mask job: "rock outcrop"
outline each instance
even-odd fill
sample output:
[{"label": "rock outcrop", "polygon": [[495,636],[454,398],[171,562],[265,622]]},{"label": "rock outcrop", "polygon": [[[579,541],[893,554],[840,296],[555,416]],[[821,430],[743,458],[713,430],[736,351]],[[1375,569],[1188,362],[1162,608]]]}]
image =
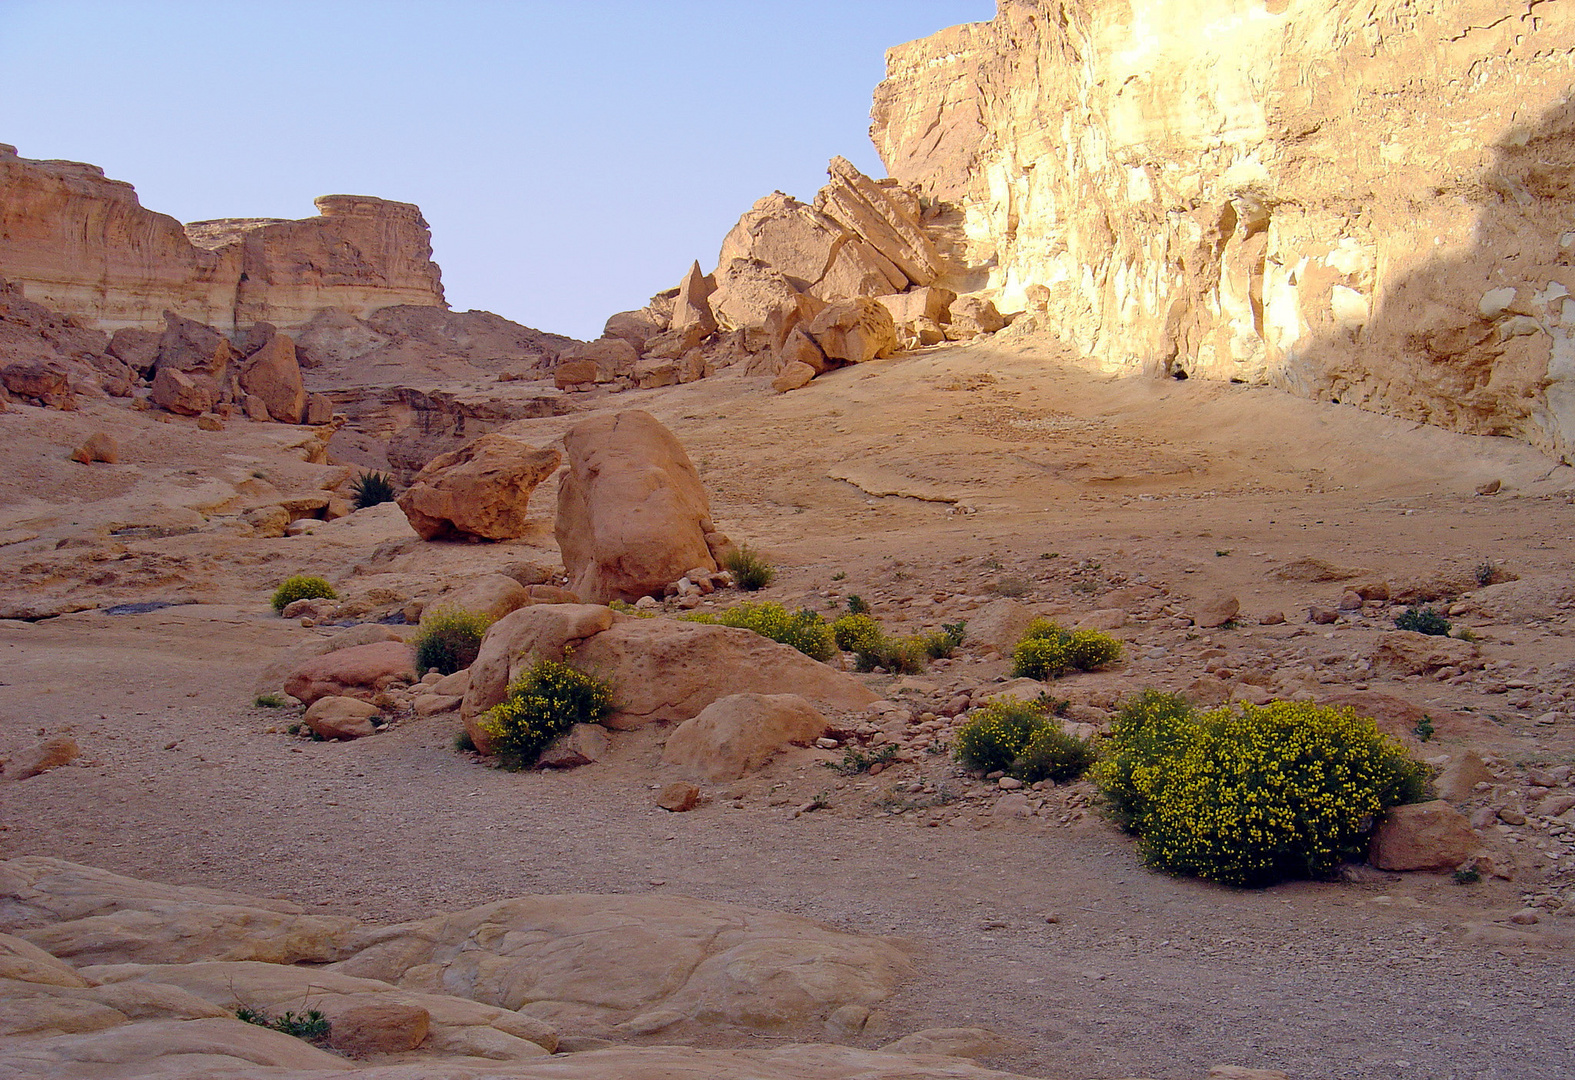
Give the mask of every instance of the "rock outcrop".
[{"label": "rock outcrop", "polygon": [[86,326],[107,330],[124,327],[159,328],[166,309],[232,333],[262,320],[293,331],[324,307],[338,307],[360,317],[393,305],[445,306],[439,269],[431,260],[429,228],[414,205],[361,196],[331,195],[316,199],[318,215],[304,220],[230,219],[183,224],[141,206],[132,185],[107,178],[97,166],[71,162],[19,158],[14,147],[0,144],[0,270],[32,300],[74,316]]},{"label": "rock outcrop", "polygon": [[1112,370],[1143,370],[1268,384],[1471,433],[1515,436],[1560,456],[1575,452],[1575,309],[1570,214],[1575,158],[1575,106],[1569,102],[1575,13],[1566,5],[1487,0],[1332,5],[1318,0],[1069,0],[1004,0],[994,21],[956,27],[887,52],[887,77],[875,94],[872,135],[892,176],[922,192],[927,232],[955,265],[939,281],[959,292],[984,289]]}]

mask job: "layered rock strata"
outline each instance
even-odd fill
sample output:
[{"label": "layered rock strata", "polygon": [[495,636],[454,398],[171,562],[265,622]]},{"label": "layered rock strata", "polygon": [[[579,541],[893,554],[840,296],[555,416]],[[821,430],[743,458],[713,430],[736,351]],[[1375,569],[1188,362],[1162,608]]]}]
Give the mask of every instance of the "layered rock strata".
[{"label": "layered rock strata", "polygon": [[1385,0],[1363,4],[1309,0],[1003,0],[993,22],[960,26],[888,51],[887,77],[875,94],[872,135],[892,176],[922,192],[926,229],[956,265],[940,283],[961,292],[984,287],[1112,370],[1137,369],[1263,383],[1473,433],[1511,435],[1566,458],[1575,447],[1575,236],[1570,217],[1575,158],[1575,112],[1567,100],[1575,68],[1575,12],[1569,5],[1506,0]]},{"label": "layered rock strata", "polygon": [[30,299],[73,316],[89,327],[111,331],[125,327],[157,329],[166,309],[230,333],[266,320],[289,331],[299,328],[325,307],[336,307],[362,317],[391,305],[445,306],[439,268],[432,262],[429,229],[416,206],[363,196],[331,195],[316,199],[318,215],[304,220],[230,219],[183,224],[142,206],[132,185],[105,177],[98,166],[65,161],[37,161],[19,157],[14,147],[0,144],[0,271]]}]

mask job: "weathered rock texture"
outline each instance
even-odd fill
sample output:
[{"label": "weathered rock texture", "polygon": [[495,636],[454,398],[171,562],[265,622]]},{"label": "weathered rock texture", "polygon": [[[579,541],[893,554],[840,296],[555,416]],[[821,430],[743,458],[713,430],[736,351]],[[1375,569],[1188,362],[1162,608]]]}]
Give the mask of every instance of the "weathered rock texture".
[{"label": "weathered rock texture", "polygon": [[922,189],[929,231],[958,265],[943,282],[960,292],[984,287],[1113,370],[1135,368],[1267,384],[1473,433],[1511,435],[1567,457],[1575,447],[1575,237],[1570,218],[1575,159],[1575,108],[1566,99],[1575,67],[1575,8],[1520,0],[1385,0],[1361,4],[1320,0],[1003,0],[993,22],[960,26],[888,51],[886,81],[876,90],[872,135],[893,177]]},{"label": "weathered rock texture", "polygon": [[411,487],[397,499],[412,527],[424,539],[506,539],[524,535],[528,527],[528,501],[534,489],[557,469],[563,457],[554,449],[539,449],[510,436],[492,432],[462,448],[433,458],[419,473]]},{"label": "weathered rock texture", "polygon": [[596,416],[572,427],[564,437],[568,468],[560,484],[555,532],[575,594],[588,601],[600,604],[614,599],[629,601],[658,592],[693,568],[715,569],[717,564],[706,537],[715,533],[707,496],[694,467],[676,437],[648,413],[633,410]]},{"label": "weathered rock texture", "polygon": [[231,333],[263,320],[291,330],[303,326],[320,308],[336,307],[362,317],[390,305],[445,306],[439,268],[431,261],[430,234],[417,206],[367,197],[334,194],[316,199],[319,215],[302,220],[228,219],[182,225],[173,218],[143,208],[130,184],[106,178],[99,167],[76,162],[24,160],[12,147],[0,144],[0,270],[33,301],[67,312],[93,328],[160,327],[166,308]]}]

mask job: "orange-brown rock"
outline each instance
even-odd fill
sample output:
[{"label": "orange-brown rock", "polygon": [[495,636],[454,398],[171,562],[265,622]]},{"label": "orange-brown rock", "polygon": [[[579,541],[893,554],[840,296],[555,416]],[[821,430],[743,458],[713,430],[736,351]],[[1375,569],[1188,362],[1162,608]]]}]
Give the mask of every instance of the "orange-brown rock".
[{"label": "orange-brown rock", "polygon": [[1453,869],[1467,860],[1482,845],[1466,818],[1442,799],[1429,802],[1399,806],[1387,810],[1373,837],[1369,861],[1380,869],[1400,871]]},{"label": "orange-brown rock", "polygon": [[662,759],[665,764],[683,767],[710,784],[737,779],[763,766],[771,757],[789,745],[808,745],[827,731],[828,720],[798,694],[770,694],[746,693],[722,697],[676,728],[664,744]]},{"label": "orange-brown rock", "polygon": [[411,647],[401,641],[382,641],[340,649],[311,659],[297,667],[284,683],[284,691],[309,706],[324,697],[351,697],[369,701],[377,692],[397,683],[416,681]]},{"label": "orange-brown rock", "polygon": [[907,278],[865,242],[830,217],[778,191],[757,201],[725,238],[719,256],[719,267],[730,266],[735,260],[756,261],[771,267],[799,291],[809,292],[825,300],[891,292],[907,286]]},{"label": "orange-brown rock", "polygon": [[415,532],[427,540],[465,538],[497,540],[522,536],[527,530],[528,501],[535,488],[558,468],[562,457],[556,449],[539,449],[510,436],[492,432],[461,448],[434,458],[417,475],[413,484],[397,500]]},{"label": "orange-brown rock", "polygon": [[100,168],[83,163],[21,159],[12,146],[0,146],[0,264],[30,298],[104,329],[127,327],[157,328],[167,308],[230,333],[262,320],[290,330],[305,324],[319,309],[334,306],[361,316],[394,304],[445,306],[439,271],[431,259],[429,231],[416,206],[360,196],[332,195],[316,199],[318,216],[301,220],[227,219],[182,225],[173,218],[143,208],[130,184],[106,178]]},{"label": "orange-brown rock", "polygon": [[306,418],[307,396],[296,354],[295,344],[287,334],[276,334],[246,359],[240,368],[239,383],[243,391],[260,399],[272,419],[284,423],[299,424]]},{"label": "orange-brown rock", "polygon": [[658,593],[691,567],[717,568],[704,536],[713,530],[708,499],[695,468],[674,435],[643,410],[599,415],[573,426],[564,437],[568,467],[559,488],[555,533],[574,593],[588,602],[629,601]]},{"label": "orange-brown rock", "polygon": [[95,433],[72,451],[71,459],[82,464],[90,464],[96,462],[114,464],[119,462],[119,449],[117,441],[110,435],[102,431]]},{"label": "orange-brown rock", "polygon": [[828,359],[858,363],[888,355],[896,350],[898,344],[895,324],[889,311],[883,304],[871,297],[860,297],[830,304],[808,323],[805,330]]},{"label": "orange-brown rock", "polygon": [[172,412],[184,415],[195,416],[210,412],[220,400],[221,392],[218,383],[210,376],[202,373],[188,374],[173,367],[163,367],[157,371],[152,384],[151,399],[153,403]]},{"label": "orange-brown rock", "polygon": [[[693,331],[701,338],[717,330],[717,321],[710,298],[718,286],[714,278],[701,272],[698,263],[694,263],[680,284],[668,322],[668,330],[678,332]],[[697,337],[693,340],[685,338],[690,348],[699,341]]]}]

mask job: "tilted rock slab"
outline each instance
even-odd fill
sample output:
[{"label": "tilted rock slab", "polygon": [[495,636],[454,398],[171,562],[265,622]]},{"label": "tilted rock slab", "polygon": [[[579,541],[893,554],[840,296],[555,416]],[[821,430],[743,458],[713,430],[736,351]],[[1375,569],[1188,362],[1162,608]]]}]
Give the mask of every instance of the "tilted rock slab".
[{"label": "tilted rock slab", "polygon": [[418,473],[414,482],[397,500],[414,530],[425,540],[473,537],[494,540],[523,536],[528,530],[527,516],[529,497],[536,487],[557,470],[562,458],[556,449],[539,449],[510,436],[492,432],[459,449],[434,458]]},{"label": "tilted rock slab", "polygon": [[586,602],[633,601],[644,595],[656,595],[691,568],[716,569],[717,563],[705,537],[715,531],[706,494],[695,468],[675,436],[647,412],[634,410],[595,416],[570,428],[564,437],[568,467],[559,488],[555,533],[570,580],[570,590]]}]

